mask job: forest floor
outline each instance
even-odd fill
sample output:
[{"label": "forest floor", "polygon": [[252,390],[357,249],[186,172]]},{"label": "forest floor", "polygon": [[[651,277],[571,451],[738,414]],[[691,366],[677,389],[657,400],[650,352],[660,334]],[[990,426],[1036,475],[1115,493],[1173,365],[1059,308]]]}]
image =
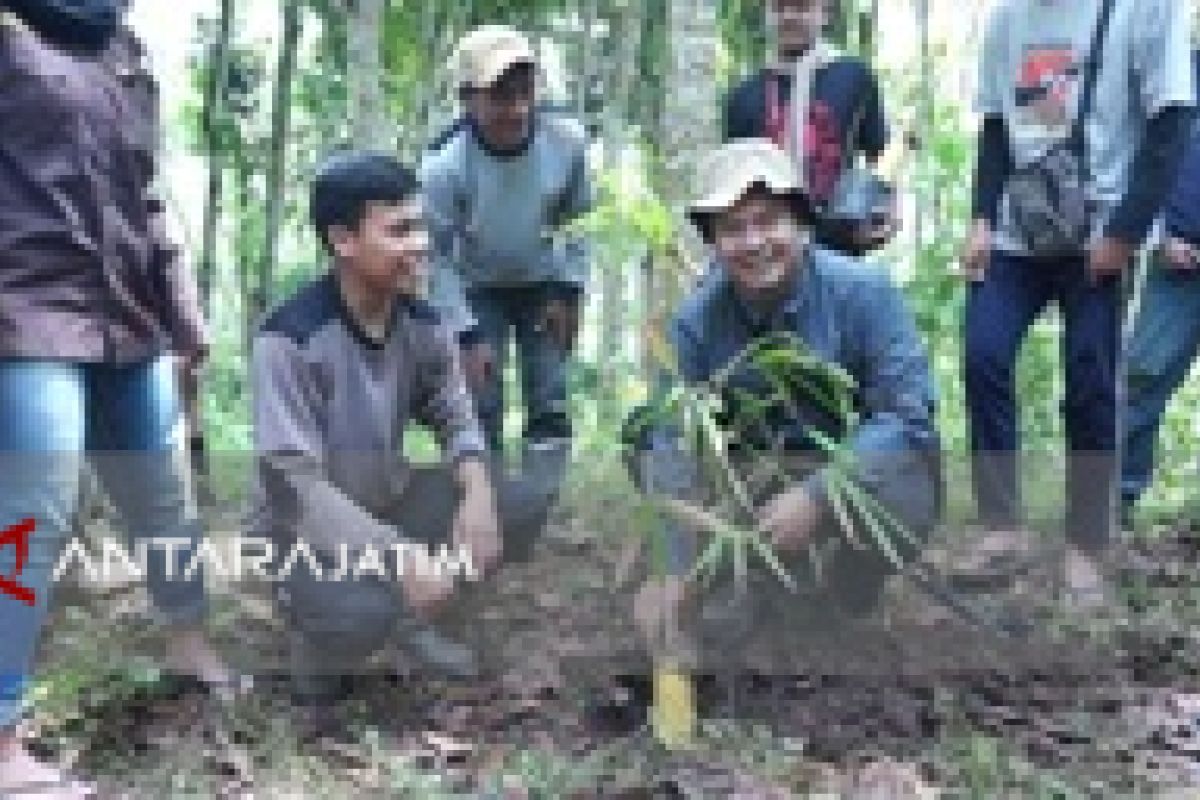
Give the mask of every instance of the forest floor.
[{"label": "forest floor", "polygon": [[739,643],[735,658],[698,669],[699,723],[691,746],[669,750],[656,741],[647,717],[649,663],[629,623],[629,589],[616,589],[629,550],[619,539],[595,534],[581,516],[560,510],[530,563],[507,566],[488,592],[475,592],[447,626],[486,655],[485,676],[468,684],[419,675],[393,647],[363,671],[342,703],[346,735],[309,740],[299,734],[284,669],[285,637],[266,592],[234,585],[216,594],[211,629],[237,666],[255,674],[253,687],[234,701],[180,688],[157,672],[152,655],[162,632],[147,621],[144,594],[125,588],[79,600],[65,591],[54,612],[26,732],[47,753],[94,779],[108,798],[281,798],[326,797],[644,798],[1197,797],[1200,789],[1200,589],[1195,573],[1200,535],[1167,529],[1120,545],[1113,561],[1116,592],[1108,612],[1083,624],[1054,612],[1046,571],[1035,570],[1012,586],[972,594],[972,607],[1036,620],[1034,639],[1008,639],[966,623],[901,576],[889,585],[884,614],[803,639],[773,634]]}]

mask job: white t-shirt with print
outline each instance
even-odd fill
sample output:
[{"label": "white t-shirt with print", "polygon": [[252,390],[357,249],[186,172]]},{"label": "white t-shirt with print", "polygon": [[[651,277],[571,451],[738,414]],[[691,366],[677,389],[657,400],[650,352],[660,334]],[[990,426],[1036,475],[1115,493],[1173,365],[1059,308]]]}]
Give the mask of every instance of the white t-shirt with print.
[{"label": "white t-shirt with print", "polygon": [[[999,0],[989,22],[982,51],[976,109],[982,115],[1003,115],[1015,166],[1031,163],[1055,143],[1066,138],[1079,108],[1085,62],[1100,14],[1101,0]],[[1093,100],[1085,130],[1092,181],[1092,196],[1101,210],[1094,233],[1100,233],[1127,190],[1130,168],[1149,120],[1170,105],[1192,106],[1195,95],[1190,56],[1188,0],[1114,0]],[[1006,194],[1002,197],[996,231],[996,248],[1007,252],[1024,253],[1020,238],[1014,233]]]}]

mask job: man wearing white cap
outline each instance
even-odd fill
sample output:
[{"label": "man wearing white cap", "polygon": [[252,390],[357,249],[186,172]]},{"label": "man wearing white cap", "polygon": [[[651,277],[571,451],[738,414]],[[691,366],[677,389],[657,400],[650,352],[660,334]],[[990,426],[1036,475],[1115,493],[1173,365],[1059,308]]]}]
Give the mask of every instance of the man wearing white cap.
[{"label": "man wearing white cap", "polygon": [[[758,338],[790,333],[816,358],[841,368],[853,378],[858,423],[842,434],[852,454],[852,477],[920,537],[933,528],[940,506],[940,468],[934,419],[935,399],[929,365],[912,316],[885,272],[854,258],[808,245],[813,210],[786,153],[766,139],[743,139],[722,146],[701,166],[698,193],[688,212],[710,247],[716,269],[684,303],[672,322],[671,335],[682,379],[689,384],[709,384]],[[809,546],[839,535],[836,515],[829,504],[826,467],[819,467],[767,496],[759,509],[758,523],[786,563],[800,564]],[[815,605],[827,620],[833,608],[855,616],[874,606],[890,566],[882,552],[841,547],[831,559],[826,575],[832,603]],[[800,392],[790,402],[796,411],[769,422],[771,439],[790,451],[814,450],[812,428],[827,426],[806,418],[813,399]],[[647,608],[661,607],[663,590],[669,604],[682,599],[682,581],[649,584],[639,599],[639,621],[645,628]],[[750,365],[737,366],[724,383],[758,399],[771,394],[764,376]]]},{"label": "man wearing white cap", "polygon": [[468,372],[476,391],[480,417],[493,452],[502,448],[503,368],[511,336],[516,340],[526,414],[524,435],[526,470],[556,488],[563,470],[571,432],[567,406],[566,371],[577,335],[580,303],[588,272],[588,255],[580,239],[564,234],[563,227],[591,208],[591,192],[586,160],[586,134],[576,122],[535,108],[537,60],[528,38],[506,26],[485,26],[468,33],[459,44],[452,64],[466,120],[427,156],[421,170],[433,239],[432,301],[459,333]]}]

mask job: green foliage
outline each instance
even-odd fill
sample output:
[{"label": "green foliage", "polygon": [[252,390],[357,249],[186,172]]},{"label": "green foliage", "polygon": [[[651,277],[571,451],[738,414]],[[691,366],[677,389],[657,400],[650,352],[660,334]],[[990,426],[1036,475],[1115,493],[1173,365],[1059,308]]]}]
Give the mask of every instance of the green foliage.
[{"label": "green foliage", "polygon": [[[802,428],[822,458],[823,489],[848,547],[875,547],[899,569],[905,566],[901,553],[916,541],[912,532],[857,483],[855,457],[847,444],[857,424],[855,381],[845,370],[816,356],[793,334],[772,334],[753,341],[703,387],[674,386],[650,407],[640,423],[648,429],[661,428],[675,432],[681,441],[693,443],[692,453],[671,453],[672,458],[690,458],[700,465],[699,484],[710,489],[711,509],[699,509],[693,518],[713,535],[688,575],[691,580],[704,580],[727,563],[743,575],[750,555],[758,556],[786,586],[793,586],[793,580],[758,525],[757,515],[765,490],[774,491],[801,478],[788,467],[783,443],[772,438],[771,421],[779,416]],[[745,370],[766,380],[767,390],[750,395],[734,392],[733,376]],[[825,552],[815,540],[807,550],[815,576],[822,576]],[[750,464],[734,457],[735,447],[755,447]],[[657,538],[667,529],[656,519],[644,533]],[[832,423],[832,432],[811,421],[813,412]],[[661,555],[663,544],[651,544]]]},{"label": "green foliage", "polygon": [[946,741],[943,747],[954,796],[970,800],[987,800],[1002,796],[1017,796],[1034,800],[1074,800],[1095,795],[1074,786],[1067,780],[1052,772],[1038,768],[1031,764],[1007,743],[993,737],[972,733]]},{"label": "green foliage", "polygon": [[[613,169],[600,172],[596,180],[597,198],[592,211],[572,223],[569,229],[572,233],[583,234],[602,245],[624,246],[626,250],[616,256],[627,255],[632,250],[644,248],[660,253],[667,251],[674,245],[678,232],[675,216],[660,197],[649,188],[643,177]],[[642,144],[641,150],[648,158],[649,147]]]},{"label": "green foliage", "polygon": [[547,751],[537,750],[519,750],[508,756],[489,790],[489,796],[499,797],[510,791],[523,791],[522,796],[537,800],[572,796],[590,786],[595,786],[602,775],[601,765],[611,756],[604,750],[598,750],[577,761],[571,760]]},{"label": "green foliage", "polygon": [[765,5],[763,0],[721,0],[718,11],[721,36],[727,58],[726,83],[761,67],[767,56],[767,36],[765,26]]}]

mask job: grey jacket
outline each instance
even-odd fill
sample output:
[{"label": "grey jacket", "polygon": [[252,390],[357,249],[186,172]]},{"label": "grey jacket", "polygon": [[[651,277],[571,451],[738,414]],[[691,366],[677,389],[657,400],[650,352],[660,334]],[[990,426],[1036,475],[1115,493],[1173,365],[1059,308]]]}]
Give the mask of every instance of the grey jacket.
[{"label": "grey jacket", "polygon": [[581,237],[566,234],[560,229],[592,208],[592,190],[586,162],[586,133],[576,121],[552,112],[538,112],[530,144],[518,155],[502,156],[489,151],[480,142],[470,123],[462,126],[445,143],[428,154],[421,167],[427,215],[433,237],[433,260],[430,290],[431,302],[453,328],[462,330],[474,324],[466,294],[468,289],[490,286],[522,286],[554,281],[583,289],[589,273],[589,254]]},{"label": "grey jacket", "polygon": [[485,453],[485,445],[458,362],[458,352],[434,311],[421,301],[399,300],[385,340],[373,342],[359,327],[341,299],[334,274],[328,274],[299,291],[271,314],[254,339],[252,359],[254,441],[258,464],[251,530],[272,537],[300,536],[316,547],[331,552],[340,544],[385,548],[407,537],[384,519],[394,518],[392,505],[402,497],[412,471],[403,454],[403,434],[410,420],[422,422],[434,431],[445,455],[452,460]]}]

